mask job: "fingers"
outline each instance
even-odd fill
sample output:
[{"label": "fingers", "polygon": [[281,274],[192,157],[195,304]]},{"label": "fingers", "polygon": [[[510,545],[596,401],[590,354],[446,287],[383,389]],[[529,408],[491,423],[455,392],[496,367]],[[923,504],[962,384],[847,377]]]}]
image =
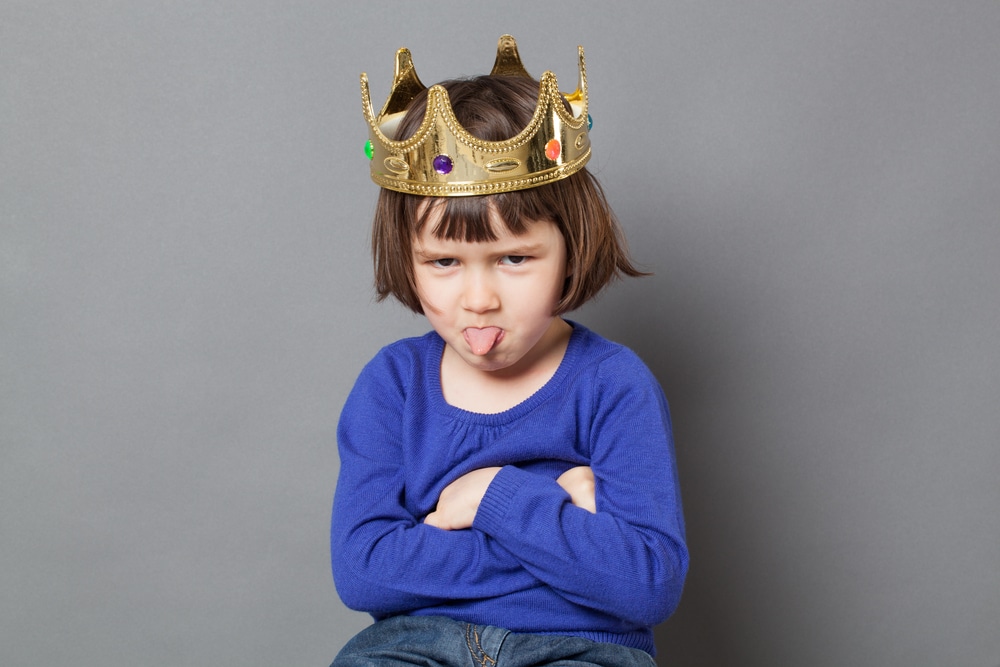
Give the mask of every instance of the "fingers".
[{"label": "fingers", "polygon": [[444,518],[439,512],[435,511],[427,515],[424,520],[425,524],[444,530],[451,530],[452,528],[448,525],[446,525]]},{"label": "fingers", "polygon": [[592,513],[596,513],[596,486],[595,479],[592,469],[587,466],[578,466],[568,470],[557,479],[557,483],[569,494],[572,504],[587,510]]},{"label": "fingers", "polygon": [[475,470],[464,475],[451,482],[441,493],[435,510],[424,519],[424,523],[446,530],[457,530],[471,527],[481,501],[494,477],[501,468],[494,467]]}]

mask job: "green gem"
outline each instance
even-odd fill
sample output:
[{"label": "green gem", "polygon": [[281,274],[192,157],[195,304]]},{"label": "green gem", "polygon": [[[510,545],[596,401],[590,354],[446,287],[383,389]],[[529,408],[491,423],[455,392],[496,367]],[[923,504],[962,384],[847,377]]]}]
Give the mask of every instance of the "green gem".
[{"label": "green gem", "polygon": [[365,144],[364,151],[369,160],[372,160],[374,155],[373,143],[369,140]]}]

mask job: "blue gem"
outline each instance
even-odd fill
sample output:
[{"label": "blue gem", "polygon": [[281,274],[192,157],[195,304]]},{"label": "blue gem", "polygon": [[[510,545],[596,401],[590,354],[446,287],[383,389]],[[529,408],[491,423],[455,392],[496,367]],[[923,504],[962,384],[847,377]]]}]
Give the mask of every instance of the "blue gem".
[{"label": "blue gem", "polygon": [[588,125],[588,131],[592,129],[593,124],[591,115],[588,113],[587,121]]}]

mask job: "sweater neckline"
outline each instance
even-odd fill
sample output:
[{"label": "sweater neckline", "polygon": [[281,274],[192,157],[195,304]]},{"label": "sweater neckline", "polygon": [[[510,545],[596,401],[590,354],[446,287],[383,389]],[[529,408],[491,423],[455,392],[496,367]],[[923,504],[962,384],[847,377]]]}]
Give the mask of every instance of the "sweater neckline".
[{"label": "sweater neckline", "polygon": [[450,404],[445,400],[441,386],[440,368],[446,342],[435,332],[431,330],[432,342],[428,359],[428,368],[425,376],[426,392],[434,409],[455,419],[486,425],[498,425],[511,422],[530,412],[557,392],[564,380],[576,363],[586,328],[570,320],[565,320],[572,328],[570,339],[565,352],[553,376],[539,389],[521,402],[504,411],[495,413],[482,413],[466,410]]}]

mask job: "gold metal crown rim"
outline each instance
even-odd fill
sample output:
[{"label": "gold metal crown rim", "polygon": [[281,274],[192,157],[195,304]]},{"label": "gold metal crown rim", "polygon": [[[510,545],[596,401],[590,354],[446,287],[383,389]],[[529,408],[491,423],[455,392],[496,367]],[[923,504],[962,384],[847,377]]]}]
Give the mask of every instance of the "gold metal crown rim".
[{"label": "gold metal crown rim", "polygon": [[459,196],[472,196],[498,194],[531,188],[567,178],[584,167],[590,156],[589,147],[585,155],[572,163],[524,177],[507,179],[495,179],[488,182],[471,181],[467,182],[453,182],[441,185],[407,181],[399,179],[388,178],[373,174],[371,179],[381,187],[409,194],[438,197]]}]

